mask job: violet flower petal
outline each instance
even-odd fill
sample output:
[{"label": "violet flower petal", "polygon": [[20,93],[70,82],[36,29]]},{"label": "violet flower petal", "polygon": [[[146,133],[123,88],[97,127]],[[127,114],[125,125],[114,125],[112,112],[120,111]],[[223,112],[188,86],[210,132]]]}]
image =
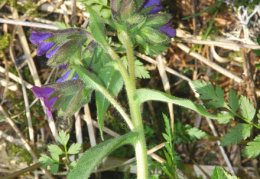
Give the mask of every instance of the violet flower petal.
[{"label": "violet flower petal", "polygon": [[171,37],[171,38],[176,36],[176,30],[172,27],[168,27],[173,23],[171,21],[169,22],[165,25],[159,28],[158,30],[165,33],[169,36]]},{"label": "violet flower petal", "polygon": [[40,56],[44,54],[50,50],[55,44],[55,43],[41,42],[38,48],[37,49],[37,55]]},{"label": "violet flower petal", "polygon": [[163,10],[163,7],[161,6],[156,6],[148,13],[150,14],[157,13]]},{"label": "violet flower petal", "polygon": [[69,71],[65,73],[62,77],[57,80],[56,82],[59,83],[66,81],[66,80],[68,77],[71,71],[70,69]]},{"label": "violet flower petal", "polygon": [[[62,77],[57,80],[56,82],[59,83],[66,81],[71,71],[70,69],[69,71],[65,73]],[[78,75],[76,75],[72,78],[71,79],[71,80],[76,79],[78,79]]]},{"label": "violet flower petal", "polygon": [[150,6],[156,5],[160,5],[161,4],[161,0],[149,0],[145,3],[144,8],[152,7]]},{"label": "violet flower petal", "polygon": [[59,46],[56,47],[52,50],[46,53],[46,57],[49,58],[50,58],[56,53],[59,48]]},{"label": "violet flower petal", "polygon": [[33,44],[37,45],[39,44],[44,40],[50,37],[51,36],[53,35],[50,33],[42,33],[35,31],[31,31],[32,34],[29,38],[29,39]]},{"label": "violet flower petal", "polygon": [[35,86],[31,88],[32,92],[34,93],[35,97],[40,98],[44,103],[46,107],[46,113],[53,121],[52,113],[53,111],[51,109],[55,103],[57,101],[58,97],[54,97],[50,99],[48,99],[52,93],[55,89],[56,88],[43,87],[39,87]]},{"label": "violet flower petal", "polygon": [[46,98],[48,99],[52,93],[55,89],[56,88],[45,87],[41,87],[35,86],[31,88],[32,92],[34,93],[35,97],[40,98]]},{"label": "violet flower petal", "polygon": [[52,114],[53,110],[51,110],[53,106],[58,99],[58,97],[54,97],[48,100],[47,99],[43,100],[44,103],[46,107],[46,113],[53,121],[53,117]]}]

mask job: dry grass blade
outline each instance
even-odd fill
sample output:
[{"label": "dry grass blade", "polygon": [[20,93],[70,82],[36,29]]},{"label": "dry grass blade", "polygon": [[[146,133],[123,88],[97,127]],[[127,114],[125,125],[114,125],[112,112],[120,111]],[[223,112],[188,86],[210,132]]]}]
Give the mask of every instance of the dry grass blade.
[{"label": "dry grass blade", "polygon": [[91,146],[95,146],[97,144],[95,136],[94,128],[92,122],[90,110],[88,104],[85,104],[84,107],[84,120],[85,120],[87,124],[88,130],[90,141]]},{"label": "dry grass blade", "polygon": [[[21,140],[23,142],[24,146],[28,151],[33,158],[36,163],[38,160],[38,158],[36,154],[32,149],[31,147],[26,140],[23,134],[18,127],[11,119],[4,109],[2,105],[0,105],[0,112],[4,115],[8,122],[14,130]],[[53,178],[51,174],[45,169],[42,169],[44,173],[45,173],[47,177],[51,179]]]},{"label": "dry grass blade", "polygon": [[208,60],[206,58],[199,54],[195,52],[190,52],[191,49],[185,45],[181,43],[176,43],[177,46],[185,52],[190,54],[192,56],[199,60],[208,66],[222,74],[232,79],[238,83],[244,82],[243,81],[243,80],[229,71],[221,67],[215,63]]},{"label": "dry grass blade", "polygon": [[[30,111],[29,102],[25,86],[23,83],[23,79],[21,74],[19,70],[16,65],[15,66],[16,70],[22,83],[21,83],[23,95],[25,106],[26,115],[28,123],[29,133],[30,141],[34,143],[34,132],[32,124],[31,114]],[[15,64],[15,60],[13,53],[12,46],[12,42],[9,49],[11,60],[12,58],[13,64]],[[14,32],[13,36],[15,34],[15,30]]]},{"label": "dry grass blade", "polygon": [[[82,132],[81,123],[81,119],[79,113],[79,112],[78,110],[75,114],[75,125],[76,135],[77,143],[82,144],[83,142]],[[82,154],[83,153],[78,154],[81,156]]]},{"label": "dry grass blade", "polygon": [[[170,88],[170,84],[168,79],[167,74],[165,70],[165,66],[163,62],[162,57],[161,55],[157,55],[156,59],[157,63],[157,65],[162,81],[164,89],[165,90],[167,94],[171,95]],[[171,125],[172,133],[174,130],[174,110],[173,105],[172,103],[168,103],[169,113],[170,115]]]}]

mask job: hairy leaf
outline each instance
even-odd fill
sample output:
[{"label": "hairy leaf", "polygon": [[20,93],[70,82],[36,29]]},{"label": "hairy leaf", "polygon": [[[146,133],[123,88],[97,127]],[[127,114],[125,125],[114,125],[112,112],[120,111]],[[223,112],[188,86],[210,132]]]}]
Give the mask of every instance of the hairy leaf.
[{"label": "hairy leaf", "polygon": [[246,140],[245,139],[250,136],[250,132],[251,126],[250,124],[244,124],[240,123],[236,125],[233,129],[229,130],[229,131],[224,137],[221,141],[221,146],[233,145],[237,143],[239,143],[243,140],[242,139]]},{"label": "hairy leaf", "polygon": [[137,133],[131,132],[117,138],[114,138],[99,144],[87,150],[81,157],[78,161],[77,164],[72,171],[68,174],[68,179],[84,179],[89,177],[92,171],[99,163],[102,159],[114,150],[122,145],[130,143],[130,144],[134,144],[138,135]]},{"label": "hairy leaf", "polygon": [[182,99],[177,97],[172,96],[160,91],[149,89],[137,89],[133,97],[135,101],[137,101],[140,106],[143,102],[155,100],[156,101],[167,102],[175,104],[192,110],[199,113],[200,114],[213,119],[229,119],[234,117],[232,116],[226,116],[228,115],[222,116],[223,115],[215,116],[210,114],[203,106],[196,104],[195,104],[191,101],[186,99]]},{"label": "hairy leaf", "polygon": [[[123,79],[120,73],[118,68],[118,64],[115,62],[112,62],[108,63],[100,70],[98,75],[100,78],[104,83],[106,88],[113,97],[114,97],[119,93],[123,86]],[[103,138],[103,127],[104,117],[108,107],[110,104],[110,103],[100,92],[96,92],[96,104],[97,108],[98,122],[101,135],[102,140]]]},{"label": "hairy leaf", "polygon": [[90,14],[90,27],[91,33],[95,40],[100,43],[103,47],[107,47],[108,44],[107,43],[105,33],[105,28],[103,20],[97,13],[96,11],[95,11],[89,7],[88,6],[88,11]]}]

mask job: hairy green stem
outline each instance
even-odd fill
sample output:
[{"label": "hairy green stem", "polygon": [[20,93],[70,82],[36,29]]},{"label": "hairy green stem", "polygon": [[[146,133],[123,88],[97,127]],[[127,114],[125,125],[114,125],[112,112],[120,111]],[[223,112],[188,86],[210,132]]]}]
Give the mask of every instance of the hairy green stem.
[{"label": "hairy green stem", "polygon": [[126,31],[122,31],[121,33],[123,37],[124,41],[124,45],[126,48],[128,63],[128,67],[130,79],[131,84],[132,82],[131,86],[133,86],[133,89],[131,90],[135,90],[136,86],[135,88],[135,71],[134,58],[133,51],[132,47],[131,42],[128,35]]},{"label": "hairy green stem", "polygon": [[140,179],[148,179],[148,172],[147,153],[146,144],[143,127],[140,109],[140,107],[133,99],[133,95],[136,89],[135,84],[135,79],[134,70],[134,66],[134,62],[133,53],[129,38],[125,32],[124,33],[125,46],[127,50],[127,56],[130,57],[128,60],[129,63],[128,66],[132,76],[130,77],[127,72],[120,58],[117,54],[112,48],[108,48],[108,52],[112,59],[116,61],[118,63],[120,71],[125,83],[125,87],[127,94],[130,110],[131,118],[133,122],[134,126],[134,128],[130,130],[138,133],[138,138],[136,142],[135,149],[137,164],[138,171],[137,172],[137,178]]}]

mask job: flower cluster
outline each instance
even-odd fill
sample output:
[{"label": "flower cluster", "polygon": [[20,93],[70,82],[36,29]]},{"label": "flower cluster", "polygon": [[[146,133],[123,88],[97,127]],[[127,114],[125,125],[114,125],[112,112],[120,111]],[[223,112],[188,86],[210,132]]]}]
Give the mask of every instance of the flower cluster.
[{"label": "flower cluster", "polygon": [[[68,62],[68,58],[72,57],[76,52],[77,47],[80,51],[82,47],[81,45],[87,40],[86,37],[89,36],[89,33],[81,29],[75,28],[61,30],[49,32],[43,32],[31,31],[31,35],[29,38],[32,43],[38,46],[37,51],[37,55],[40,56],[46,54],[46,57],[50,59],[52,64],[56,66],[54,67],[59,67],[63,65],[63,70],[66,66],[65,63]],[[67,83],[67,85],[56,85],[56,88],[51,87],[47,86],[43,87],[39,87],[35,86],[31,88],[32,92],[34,93],[35,97],[40,98],[44,103],[46,107],[46,112],[49,117],[53,120],[52,114],[55,103],[60,99],[61,95],[61,88],[68,89],[73,83]],[[56,81],[56,83],[64,83],[69,80],[74,80],[78,79],[78,75],[70,70],[68,70],[63,76]],[[60,94],[53,96],[58,90]],[[62,51],[64,55],[62,57]]]}]

